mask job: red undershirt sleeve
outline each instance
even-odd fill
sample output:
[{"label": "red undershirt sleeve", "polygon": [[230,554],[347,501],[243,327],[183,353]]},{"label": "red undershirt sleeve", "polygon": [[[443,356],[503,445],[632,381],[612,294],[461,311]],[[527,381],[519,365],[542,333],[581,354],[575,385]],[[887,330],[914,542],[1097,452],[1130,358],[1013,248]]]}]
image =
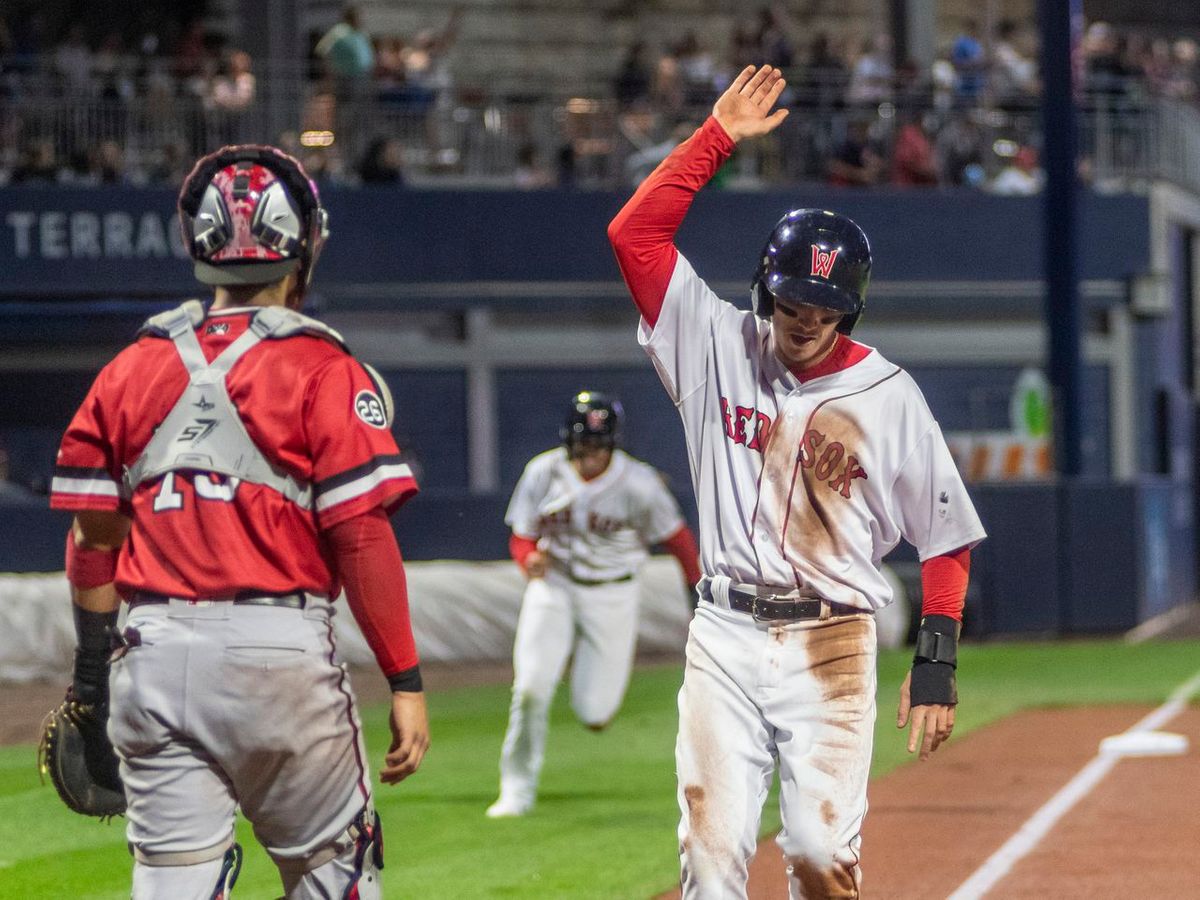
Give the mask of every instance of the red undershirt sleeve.
[{"label": "red undershirt sleeve", "polygon": [[922,600],[921,616],[944,615],[961,622],[970,569],[970,550],[968,546],[955,551],[927,559],[921,564]]},{"label": "red undershirt sleeve", "polygon": [[623,276],[643,317],[652,328],[655,324],[678,256],[673,239],[689,208],[695,195],[715,174],[732,153],[735,145],[723,128],[711,116],[690,138],[678,146],[643,182],[608,227],[608,234]]},{"label": "red undershirt sleeve", "polygon": [[678,560],[688,584],[693,587],[697,584],[701,577],[698,558],[698,549],[694,535],[688,526],[684,525],[679,530],[662,542],[662,546]]},{"label": "red undershirt sleeve", "polygon": [[[396,540],[384,511],[379,507],[341,522],[324,532],[335,556],[339,577],[344,587],[350,609],[385,676],[391,678],[417,669],[419,660],[413,637],[403,561]],[[415,682],[419,691],[419,675]]]},{"label": "red undershirt sleeve", "polygon": [[513,532],[510,537],[509,550],[512,558],[524,572],[527,571],[527,559],[529,555],[537,550],[537,539],[523,536]]}]

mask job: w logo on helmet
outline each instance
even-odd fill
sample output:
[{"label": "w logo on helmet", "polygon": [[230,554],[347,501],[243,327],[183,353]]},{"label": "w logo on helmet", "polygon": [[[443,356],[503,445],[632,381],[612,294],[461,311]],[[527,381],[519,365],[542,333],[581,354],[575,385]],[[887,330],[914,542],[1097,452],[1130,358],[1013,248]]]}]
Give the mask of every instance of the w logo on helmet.
[{"label": "w logo on helmet", "polygon": [[811,274],[828,280],[833,266],[840,251],[840,247],[829,251],[822,250],[817,244],[811,245],[812,255]]}]

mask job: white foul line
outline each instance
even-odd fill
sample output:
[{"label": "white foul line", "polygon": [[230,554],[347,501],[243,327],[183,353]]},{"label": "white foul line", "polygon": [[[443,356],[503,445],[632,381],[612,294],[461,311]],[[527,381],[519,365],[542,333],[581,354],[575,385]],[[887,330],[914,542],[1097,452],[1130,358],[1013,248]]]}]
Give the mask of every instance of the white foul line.
[{"label": "white foul line", "polygon": [[[947,900],[978,900],[994,887],[1013,867],[1018,861],[1035,848],[1056,823],[1108,773],[1118,760],[1118,756],[1105,754],[1096,756],[1044,805],[972,875],[949,896]],[[1180,713],[1185,707],[1190,697],[1200,690],[1200,671],[1174,691],[1165,703],[1127,730],[1125,734],[1154,730]]]}]

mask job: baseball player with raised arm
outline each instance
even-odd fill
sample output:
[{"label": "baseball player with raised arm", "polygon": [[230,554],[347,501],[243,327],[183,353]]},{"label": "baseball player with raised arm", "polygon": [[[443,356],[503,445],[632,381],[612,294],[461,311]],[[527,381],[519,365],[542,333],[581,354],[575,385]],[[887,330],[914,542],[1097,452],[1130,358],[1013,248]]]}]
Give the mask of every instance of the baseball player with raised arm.
[{"label": "baseball player with raised arm", "polygon": [[505,520],[512,530],[509,550],[528,578],[517,627],[514,648],[514,680],[509,722],[502,748],[500,794],[486,812],[493,818],[525,815],[534,805],[544,752],[549,707],[569,657],[573,656],[571,690],[573,710],[586,727],[599,731],[615,716],[629,683],[637,635],[638,591],[635,576],[652,546],[662,544],[679,562],[691,597],[700,576],[696,543],[660,473],[618,447],[622,410],[618,401],[599,392],[583,391],[574,396],[560,432],[562,445],[535,456],[526,467],[513,493]]},{"label": "baseball player with raised arm", "polygon": [[[194,300],[148,320],[136,341],[102,370],[63,436],[52,487],[52,507],[76,512],[66,549],[78,639],[71,696],[86,709],[106,717],[127,804],[134,900],[227,898],[240,866],[241,850],[234,842],[235,808],[240,807],[278,868],[287,898],[378,897],[382,839],[354,698],[343,667],[335,663],[330,604],[341,588],[392,689],[391,742],[380,776],[394,784],[417,770],[429,742],[418,659],[411,632],[403,566],[387,517],[418,489],[389,431],[391,397],[377,375],[353,358],[335,331],[297,312],[326,234],[328,221],[316,189],[296,160],[269,146],[229,146],[197,161],[178,200],[183,233],[199,280],[216,288],[211,307]],[[110,665],[109,644],[122,598],[129,603],[128,621]]]},{"label": "baseball player with raised arm", "polygon": [[752,283],[752,313],[718,299],[672,243],[693,198],[743,140],[768,133],[784,119],[787,110],[771,111],[785,85],[777,69],[746,67],[716,103],[711,117],[646,179],[608,228],[618,261],[642,317],[639,335],[683,421],[700,518],[701,601],[689,631],[676,752],[683,897],[744,898],[748,861],[755,850],[760,811],[777,766],[783,827],[777,839],[786,859],[792,898],[857,898],[860,888],[859,856],[875,715],[875,623],[872,613],[892,599],[879,562],[902,537],[915,545],[922,561],[923,607],[914,663],[901,691],[898,725],[912,721],[907,747],[924,758],[949,736],[954,723],[956,649],[971,548],[985,536],[935,420],[911,377],[877,351],[848,337],[863,309],[872,256],[865,234],[850,219],[830,211],[803,209],[785,214],[769,236]]}]

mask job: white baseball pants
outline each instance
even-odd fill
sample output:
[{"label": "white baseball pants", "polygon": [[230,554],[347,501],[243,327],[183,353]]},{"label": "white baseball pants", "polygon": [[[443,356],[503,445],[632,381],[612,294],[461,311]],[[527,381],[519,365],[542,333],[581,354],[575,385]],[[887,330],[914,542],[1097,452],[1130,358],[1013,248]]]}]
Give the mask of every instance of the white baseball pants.
[{"label": "white baseball pants", "polygon": [[747,863],[755,852],[762,807],[778,764],[783,829],[777,839],[787,861],[790,898],[858,898],[860,886],[859,852],[875,721],[876,639],[874,618],[866,613],[769,627],[747,615],[702,602],[690,626],[683,685],[678,698],[680,719],[676,752],[682,889],[685,900],[746,897]]},{"label": "white baseball pants", "polygon": [[544,578],[531,579],[526,588],[517,625],[514,649],[514,680],[509,722],[501,753],[501,795],[525,803],[534,800],[543,761],[550,703],[572,652],[571,703],[577,717],[588,727],[602,728],[616,715],[628,685],[636,646],[638,595],[636,580],[590,586],[580,585],[553,571]]},{"label": "white baseball pants", "polygon": [[[279,867],[288,900],[341,895],[354,876],[354,846],[342,847],[347,827],[372,802],[361,728],[346,672],[335,664],[329,605],[311,603],[306,610],[170,600],[168,604],[135,606],[126,622],[140,641],[112,664],[109,734],[119,755],[128,807],[127,837],[135,858],[133,898],[211,898],[223,855],[232,842],[235,809],[240,804],[257,837]],[[359,882],[361,897],[377,896],[377,877]]]}]

